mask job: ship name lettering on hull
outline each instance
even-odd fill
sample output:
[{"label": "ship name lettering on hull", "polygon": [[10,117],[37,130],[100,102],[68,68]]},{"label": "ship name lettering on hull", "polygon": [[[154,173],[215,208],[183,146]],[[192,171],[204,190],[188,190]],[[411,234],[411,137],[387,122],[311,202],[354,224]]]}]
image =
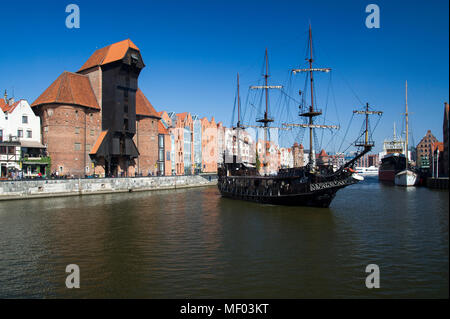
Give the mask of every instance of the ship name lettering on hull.
[{"label": "ship name lettering on hull", "polygon": [[337,187],[339,186],[343,186],[347,185],[347,181],[343,180],[339,181],[335,181],[319,183],[314,184],[310,184],[310,191],[315,191],[324,189],[329,188]]}]

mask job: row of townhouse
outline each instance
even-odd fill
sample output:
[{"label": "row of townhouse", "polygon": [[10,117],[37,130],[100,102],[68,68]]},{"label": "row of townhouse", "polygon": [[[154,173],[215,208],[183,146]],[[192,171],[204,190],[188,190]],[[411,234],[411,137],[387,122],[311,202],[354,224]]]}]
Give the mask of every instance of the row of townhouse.
[{"label": "row of townhouse", "polygon": [[[24,101],[15,104],[5,100],[2,107],[2,119],[13,115],[28,122],[21,123],[23,127],[9,128],[5,123],[0,126],[1,137],[17,135],[21,143],[34,141],[38,150],[46,150],[51,160],[49,170],[52,174],[77,177],[93,175],[110,176],[184,175],[217,172],[218,165],[224,161],[239,161],[250,164],[260,162],[260,173],[272,174],[281,168],[298,167],[308,163],[303,146],[296,144],[291,148],[280,148],[275,137],[266,143],[257,137],[261,132],[226,127],[220,122],[186,112],[180,113],[163,111],[157,112],[138,85],[139,74],[145,66],[140,49],[128,39],[96,50],[76,72],[64,71],[30,106]],[[1,172],[6,174],[10,163]],[[13,108],[24,111],[12,112]],[[273,131],[270,136],[278,136]],[[24,124],[30,124],[31,130]],[[7,148],[7,153],[13,149]]]},{"label": "row of townhouse", "polygon": [[[251,165],[259,161],[261,174],[274,174],[281,168],[287,168],[303,166],[307,161],[304,160],[303,146],[297,144],[292,148],[281,147],[274,141],[266,141],[266,147],[263,140],[257,138],[255,133],[244,129],[228,128],[223,126],[222,122],[216,123],[214,118],[209,120],[187,112],[179,113],[162,111],[157,114],[161,117],[161,125],[166,135],[165,139],[159,138],[166,141],[164,151],[160,152],[160,163],[165,166],[160,168],[161,174],[183,175],[199,173],[216,173],[219,165],[224,162],[242,162]],[[163,149],[162,143],[159,149]],[[294,160],[294,156],[300,159]]]},{"label": "row of townhouse", "polygon": [[[192,115],[188,112],[180,113],[162,111],[158,113],[162,127],[166,135],[168,135],[164,153],[166,161],[164,170],[164,174],[179,175],[188,175],[202,172],[207,173],[217,172],[217,125],[213,117],[210,122],[207,118],[201,118],[196,115]],[[162,174],[163,169],[159,170]]]}]

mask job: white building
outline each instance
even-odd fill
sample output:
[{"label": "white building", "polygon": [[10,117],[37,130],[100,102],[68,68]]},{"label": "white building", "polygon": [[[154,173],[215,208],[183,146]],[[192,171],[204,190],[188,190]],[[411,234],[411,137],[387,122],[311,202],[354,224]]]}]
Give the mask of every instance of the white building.
[{"label": "white building", "polygon": [[255,150],[255,143],[250,133],[243,129],[223,128],[223,142],[224,143],[220,143],[221,136],[218,138],[220,144],[224,145],[219,147],[225,154],[225,161],[229,163],[233,162],[233,156],[237,155],[237,162],[251,163],[255,163],[256,159]]},{"label": "white building", "polygon": [[272,141],[266,141],[266,149],[264,146],[264,140],[258,140],[257,145],[258,154],[261,164],[265,163],[266,167],[261,166],[260,171],[261,174],[272,175],[276,174],[280,168],[280,159],[279,146]]},{"label": "white building", "polygon": [[0,154],[1,176],[4,178],[23,169],[23,174],[29,176],[38,174],[42,165],[35,163],[40,162],[40,158],[43,153],[45,147],[41,144],[40,118],[34,114],[28,102],[25,100],[14,101],[14,99],[8,99],[5,91],[4,99],[0,99]]},{"label": "white building", "polygon": [[310,150],[304,150],[303,157],[303,161],[304,165],[307,165],[309,162],[310,154]]},{"label": "white building", "polygon": [[223,162],[225,146],[225,129],[223,126],[222,122],[219,122],[217,125],[217,160],[218,164],[224,163]]},{"label": "white building", "polygon": [[293,154],[291,148],[286,148],[282,147],[281,149],[280,147],[280,164],[281,168],[292,168],[294,165],[294,159]]}]

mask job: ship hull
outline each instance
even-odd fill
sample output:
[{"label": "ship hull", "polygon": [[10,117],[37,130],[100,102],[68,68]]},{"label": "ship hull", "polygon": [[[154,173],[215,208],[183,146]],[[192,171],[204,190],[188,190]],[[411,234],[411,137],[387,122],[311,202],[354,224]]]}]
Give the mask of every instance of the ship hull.
[{"label": "ship hull", "polygon": [[379,168],[378,176],[380,181],[394,183],[396,174],[402,171],[406,166],[406,160],[404,154],[390,154],[382,158],[380,167]]},{"label": "ship hull", "polygon": [[[363,178],[359,176],[353,175],[357,177],[347,176],[344,178],[325,181],[306,182],[299,178],[292,178],[288,179],[275,177],[273,178],[237,177],[225,177],[219,178],[218,187],[222,196],[226,198],[256,202],[266,204],[293,206],[329,207],[338,190],[347,186],[354,184]],[[267,188],[261,185],[272,185]],[[260,186],[254,187],[255,183]]]},{"label": "ship hull", "polygon": [[394,170],[382,170],[380,169],[378,173],[378,177],[380,181],[390,182],[394,182],[396,173],[398,173]]},{"label": "ship hull", "polygon": [[266,196],[246,195],[229,192],[222,191],[221,193],[222,197],[240,200],[250,201],[259,203],[276,205],[295,206],[305,206],[326,208],[330,206],[331,203],[335,196],[338,189],[325,192],[310,194],[296,194],[292,195],[272,196]]},{"label": "ship hull", "polygon": [[410,170],[405,170],[395,175],[395,185],[408,187],[406,186],[413,186],[417,184],[418,180],[418,174]]}]

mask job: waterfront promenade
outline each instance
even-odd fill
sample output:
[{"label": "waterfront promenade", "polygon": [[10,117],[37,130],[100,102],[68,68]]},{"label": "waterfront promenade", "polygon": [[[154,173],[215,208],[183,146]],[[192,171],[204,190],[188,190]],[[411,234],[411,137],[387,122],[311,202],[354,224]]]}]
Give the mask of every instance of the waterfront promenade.
[{"label": "waterfront promenade", "polygon": [[45,197],[68,196],[114,193],[159,190],[174,189],[214,185],[218,182],[215,175],[188,175],[184,176],[163,176],[141,177],[107,178],[63,179],[44,179],[9,181],[0,181],[0,200],[27,199]]}]

